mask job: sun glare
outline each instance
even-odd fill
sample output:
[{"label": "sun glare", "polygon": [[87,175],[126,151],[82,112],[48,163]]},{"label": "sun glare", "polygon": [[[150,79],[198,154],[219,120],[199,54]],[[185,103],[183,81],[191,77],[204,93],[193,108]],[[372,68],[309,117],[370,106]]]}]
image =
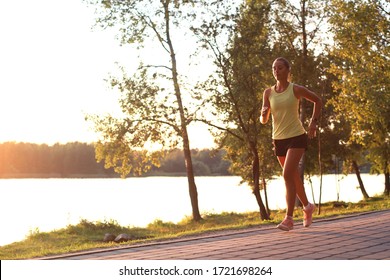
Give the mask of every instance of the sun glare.
[{"label": "sun glare", "polygon": [[[0,30],[2,37],[0,48],[0,142],[10,141],[54,144],[77,141],[82,142],[94,142],[99,138],[91,131],[91,124],[85,121],[86,114],[99,114],[120,112],[117,96],[106,81],[110,75],[118,73],[118,64],[129,68],[138,66],[135,50],[128,46],[121,47],[112,32],[105,30],[91,30],[95,20],[93,7],[87,7],[82,1],[76,0],[59,1],[47,0],[35,1],[22,0],[18,1],[3,1],[0,13]],[[202,147],[212,145],[212,139],[206,128],[191,128],[194,137],[192,147]]]}]

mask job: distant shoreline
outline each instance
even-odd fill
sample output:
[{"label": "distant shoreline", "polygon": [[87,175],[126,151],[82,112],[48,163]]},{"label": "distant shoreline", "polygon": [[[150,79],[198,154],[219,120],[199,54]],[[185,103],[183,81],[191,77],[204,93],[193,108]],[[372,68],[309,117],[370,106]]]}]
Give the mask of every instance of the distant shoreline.
[{"label": "distant shoreline", "polygon": [[[117,179],[121,178],[119,174],[106,175],[102,174],[80,174],[76,173],[72,174],[47,173],[10,173],[6,174],[0,174],[0,179]],[[151,172],[137,176],[128,176],[125,178],[133,178],[156,177],[186,177],[186,172]],[[197,177],[216,177],[220,176],[227,177],[231,176],[233,177],[237,175],[225,174],[214,173],[212,174],[208,174],[194,175]],[[322,175],[334,175],[334,173],[328,173]],[[361,172],[361,174],[371,174],[368,172]],[[354,172],[345,175],[354,175]],[[338,174],[340,176],[344,174]],[[318,174],[313,176],[319,176]]]},{"label": "distant shoreline", "polygon": [[[10,173],[8,174],[0,174],[0,179],[110,179],[121,178],[119,174],[117,175],[90,174],[64,174],[66,175],[55,173],[44,174],[26,173]],[[125,178],[160,177],[186,177],[186,173],[177,172],[173,173],[155,172],[144,174],[140,176],[129,176]],[[194,175],[197,177],[210,177],[221,176],[236,176],[234,175],[227,175],[215,173],[216,174],[200,175]]]}]

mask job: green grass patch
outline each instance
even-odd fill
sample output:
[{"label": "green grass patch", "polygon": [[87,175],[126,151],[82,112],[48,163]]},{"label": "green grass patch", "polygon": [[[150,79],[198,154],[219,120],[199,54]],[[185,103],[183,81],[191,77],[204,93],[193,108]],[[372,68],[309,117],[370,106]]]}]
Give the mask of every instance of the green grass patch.
[{"label": "green grass patch", "polygon": [[[239,213],[223,213],[219,214],[207,213],[203,213],[201,221],[195,222],[191,218],[187,217],[177,224],[160,220],[156,220],[145,228],[120,226],[115,220],[91,222],[86,220],[82,220],[76,225],[68,225],[66,228],[49,232],[40,232],[38,229],[30,233],[25,240],[0,247],[0,259],[26,259],[51,255],[81,251],[89,249],[117,247],[123,245],[112,242],[103,242],[103,238],[106,233],[111,233],[115,235],[122,233],[126,233],[131,237],[131,241],[123,243],[127,245],[186,236],[192,236],[209,232],[215,232],[230,229],[239,229],[279,223],[284,217],[286,211],[281,210],[277,211],[271,211],[271,220],[267,221],[261,221],[259,212]],[[390,198],[385,196],[378,196],[356,203],[334,202],[325,203],[321,205],[321,214],[314,215],[314,219],[324,218],[378,210],[390,209]],[[302,212],[297,209],[294,213],[294,219],[302,219]]]}]

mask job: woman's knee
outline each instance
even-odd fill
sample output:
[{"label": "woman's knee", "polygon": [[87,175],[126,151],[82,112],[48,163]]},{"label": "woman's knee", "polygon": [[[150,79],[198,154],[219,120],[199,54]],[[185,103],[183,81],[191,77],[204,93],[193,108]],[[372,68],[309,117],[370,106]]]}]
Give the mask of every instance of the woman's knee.
[{"label": "woman's knee", "polygon": [[282,175],[284,180],[286,183],[290,183],[294,184],[295,182],[295,171],[291,169],[286,169],[286,167],[283,171]]},{"label": "woman's knee", "polygon": [[295,181],[298,176],[299,178],[299,171],[298,166],[285,166],[285,169],[284,167],[282,175],[285,180],[290,180]]}]

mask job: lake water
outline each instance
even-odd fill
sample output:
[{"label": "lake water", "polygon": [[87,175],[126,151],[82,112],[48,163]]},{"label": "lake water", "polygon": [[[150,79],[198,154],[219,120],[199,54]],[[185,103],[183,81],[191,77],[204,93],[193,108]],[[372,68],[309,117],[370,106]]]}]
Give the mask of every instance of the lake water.
[{"label": "lake water", "polygon": [[[114,220],[124,226],[145,226],[156,219],[160,219],[164,221],[178,222],[192,213],[186,177],[147,177],[143,178],[115,179],[0,179],[0,219],[2,227],[0,238],[0,246],[24,239],[29,232],[38,229],[42,232],[63,228],[70,224],[78,224],[81,218],[90,221],[104,221]],[[260,211],[255,199],[248,185],[239,185],[240,177],[196,177],[196,184],[198,189],[199,205],[201,213],[241,212]],[[322,202],[336,201],[339,193],[339,201],[356,202],[363,198],[355,175],[344,176],[326,175],[323,179],[323,187]],[[283,180],[279,178],[268,183],[268,201],[270,209],[284,209],[286,206]],[[371,196],[382,193],[384,189],[384,176],[362,174],[367,192]],[[315,202],[319,201],[319,177],[313,177],[312,182]],[[312,190],[309,182],[305,182],[306,190],[309,200],[313,201]]]}]

